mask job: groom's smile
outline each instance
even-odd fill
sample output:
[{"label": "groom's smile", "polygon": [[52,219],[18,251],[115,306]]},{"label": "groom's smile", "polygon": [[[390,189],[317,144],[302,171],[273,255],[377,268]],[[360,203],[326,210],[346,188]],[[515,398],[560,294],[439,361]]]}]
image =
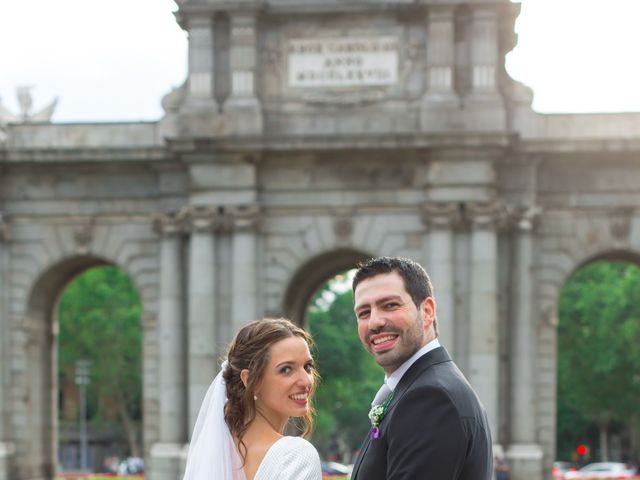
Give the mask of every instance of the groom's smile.
[{"label": "groom's smile", "polygon": [[370,341],[372,348],[375,352],[380,352],[388,350],[392,348],[395,344],[398,337],[399,336],[396,334],[382,333],[375,335],[370,335]]}]

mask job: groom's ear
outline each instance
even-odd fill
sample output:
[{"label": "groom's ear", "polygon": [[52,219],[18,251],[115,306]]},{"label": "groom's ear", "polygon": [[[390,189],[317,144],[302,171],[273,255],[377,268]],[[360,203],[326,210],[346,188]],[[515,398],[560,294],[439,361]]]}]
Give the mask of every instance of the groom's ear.
[{"label": "groom's ear", "polygon": [[436,306],[435,301],[433,297],[426,297],[421,306],[422,311],[424,318],[424,325],[427,329],[433,322],[435,318],[436,314]]},{"label": "groom's ear", "polygon": [[241,380],[246,388],[248,384],[249,378],[249,370],[247,369],[243,369],[242,371],[241,369],[240,376]]}]

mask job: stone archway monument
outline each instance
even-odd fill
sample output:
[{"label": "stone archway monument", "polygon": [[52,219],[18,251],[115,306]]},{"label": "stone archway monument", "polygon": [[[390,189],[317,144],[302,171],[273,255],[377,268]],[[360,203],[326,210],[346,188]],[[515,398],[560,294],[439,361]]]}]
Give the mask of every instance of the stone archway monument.
[{"label": "stone archway monument", "polygon": [[95,262],[114,263],[125,269],[139,288],[144,307],[144,439],[148,479],[173,480],[181,476],[189,435],[201,400],[233,331],[254,317],[300,313],[314,284],[324,275],[366,255],[404,255],[424,264],[435,282],[442,341],[473,384],[489,413],[496,452],[506,454],[514,480],[548,480],[555,451],[556,298],[564,280],[585,260],[615,252],[640,253],[640,114],[600,115],[538,115],[531,110],[531,91],[507,77],[503,57],[517,42],[512,28],[520,6],[507,0],[338,1],[328,0],[207,1],[180,0],[177,20],[190,36],[188,80],[163,98],[166,115],[158,122],[102,124],[0,123],[0,480],[50,480],[55,468],[55,449],[33,447],[55,441],[51,354],[55,349],[52,310],[69,268]]}]

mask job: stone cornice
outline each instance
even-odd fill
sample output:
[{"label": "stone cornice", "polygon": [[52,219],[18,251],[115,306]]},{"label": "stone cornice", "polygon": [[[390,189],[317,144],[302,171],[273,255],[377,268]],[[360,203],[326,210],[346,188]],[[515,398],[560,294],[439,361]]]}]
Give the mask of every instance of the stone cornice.
[{"label": "stone cornice", "polygon": [[280,2],[276,0],[232,0],[211,2],[191,2],[187,0],[176,2],[180,5],[176,17],[182,29],[187,25],[189,17],[220,12],[232,12],[236,10],[256,10],[263,14],[271,14],[275,15],[286,14],[316,14],[339,13],[357,13],[388,12],[391,7],[400,10],[414,9],[418,6],[415,0],[396,0],[380,1],[374,4],[370,3],[351,3],[340,0],[320,0],[305,2],[298,2],[294,4],[290,2]]},{"label": "stone cornice", "polygon": [[446,148],[462,149],[467,148],[483,148],[504,149],[511,146],[515,138],[512,134],[494,133],[485,134],[479,133],[463,133],[465,134],[411,135],[379,135],[359,134],[337,136],[309,135],[270,137],[216,138],[175,138],[167,140],[169,150],[178,154],[194,152],[211,152],[222,153],[245,152],[271,152],[304,151],[313,150],[317,151],[384,150]]},{"label": "stone cornice", "polygon": [[21,164],[38,163],[74,163],[78,162],[95,163],[111,163],[124,162],[128,163],[137,162],[162,162],[172,159],[172,154],[164,147],[156,147],[142,148],[138,147],[126,148],[104,148],[100,147],[92,148],[21,148],[7,147],[0,158],[3,163]]}]

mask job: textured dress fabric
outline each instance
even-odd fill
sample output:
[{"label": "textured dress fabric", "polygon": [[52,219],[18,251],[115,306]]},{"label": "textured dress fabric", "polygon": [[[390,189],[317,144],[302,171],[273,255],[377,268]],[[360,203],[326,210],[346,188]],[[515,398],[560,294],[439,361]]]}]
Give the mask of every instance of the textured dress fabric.
[{"label": "textured dress fabric", "polygon": [[317,450],[306,440],[300,437],[284,436],[272,445],[267,452],[256,473],[254,480],[320,480],[322,476],[320,460]]}]

